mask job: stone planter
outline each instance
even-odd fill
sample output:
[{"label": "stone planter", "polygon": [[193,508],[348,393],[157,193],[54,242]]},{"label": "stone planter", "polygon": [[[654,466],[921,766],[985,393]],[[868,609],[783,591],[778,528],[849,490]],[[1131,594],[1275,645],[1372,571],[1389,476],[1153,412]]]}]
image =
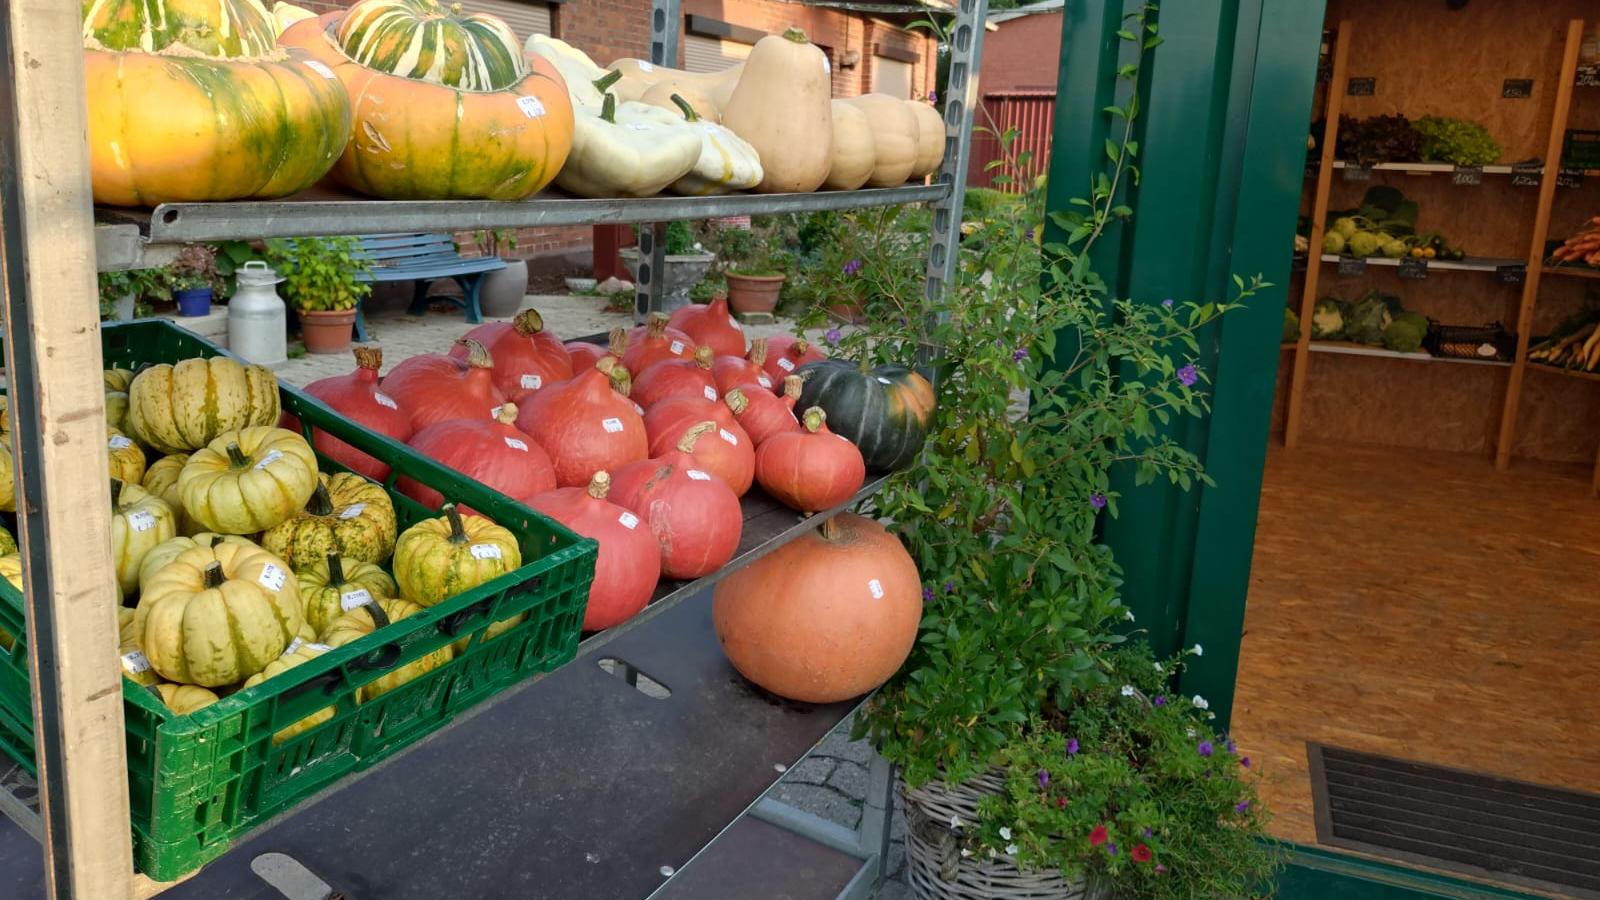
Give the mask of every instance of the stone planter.
[{"label": "stone planter", "polygon": [[529,276],[526,259],[505,259],[506,267],[486,274],[480,288],[479,299],[482,315],[487,318],[506,318],[514,315],[520,308],[528,288]]},{"label": "stone planter", "polygon": [[300,311],[298,315],[302,336],[307,352],[323,354],[344,352],[349,349],[356,310],[352,308],[345,310]]},{"label": "stone planter", "polygon": [[[690,304],[689,291],[705,277],[716,256],[711,253],[666,255],[664,277],[662,281],[662,300],[661,311],[668,313]],[[635,283],[638,284],[641,259],[637,247],[623,249],[618,253]]]},{"label": "stone planter", "polygon": [[728,300],[730,309],[736,313],[758,313],[771,314],[776,308],[782,287],[786,279],[785,275],[744,275],[729,271],[725,276],[728,286]]}]

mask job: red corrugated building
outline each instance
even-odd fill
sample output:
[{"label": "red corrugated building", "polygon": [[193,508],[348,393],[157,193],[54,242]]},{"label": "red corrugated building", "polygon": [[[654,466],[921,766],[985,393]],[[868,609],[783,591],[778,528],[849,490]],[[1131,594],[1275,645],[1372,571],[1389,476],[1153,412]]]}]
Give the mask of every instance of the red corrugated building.
[{"label": "red corrugated building", "polygon": [[974,123],[1002,134],[1013,127],[1020,133],[1009,150],[1012,157],[1031,150],[1032,158],[1022,171],[1003,170],[1018,181],[1010,185],[994,185],[991,180],[1000,170],[986,170],[988,164],[1002,155],[996,135],[979,131],[974,137],[968,172],[968,186],[994,186],[1014,192],[1047,170],[1048,165],[1063,16],[1063,0],[1046,1],[994,13],[988,18],[993,30],[986,32],[979,81],[982,103]]}]

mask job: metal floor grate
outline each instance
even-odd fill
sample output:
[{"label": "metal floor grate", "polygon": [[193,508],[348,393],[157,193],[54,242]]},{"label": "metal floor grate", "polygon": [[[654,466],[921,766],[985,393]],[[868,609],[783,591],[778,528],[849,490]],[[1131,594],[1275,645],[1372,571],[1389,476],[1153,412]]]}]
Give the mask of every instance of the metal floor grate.
[{"label": "metal floor grate", "polygon": [[1309,743],[1308,748],[1318,841],[1412,864],[1451,871],[1575,897],[1600,900],[1600,796]]}]

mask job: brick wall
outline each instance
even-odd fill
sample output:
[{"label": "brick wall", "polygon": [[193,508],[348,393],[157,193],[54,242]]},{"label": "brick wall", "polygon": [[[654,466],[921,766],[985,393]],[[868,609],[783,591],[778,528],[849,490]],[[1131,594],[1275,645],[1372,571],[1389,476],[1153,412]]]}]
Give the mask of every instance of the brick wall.
[{"label": "brick wall", "polygon": [[998,30],[985,35],[979,85],[983,94],[1019,91],[1054,91],[1056,87],[1062,26],[1062,13],[1028,15],[999,23]]}]

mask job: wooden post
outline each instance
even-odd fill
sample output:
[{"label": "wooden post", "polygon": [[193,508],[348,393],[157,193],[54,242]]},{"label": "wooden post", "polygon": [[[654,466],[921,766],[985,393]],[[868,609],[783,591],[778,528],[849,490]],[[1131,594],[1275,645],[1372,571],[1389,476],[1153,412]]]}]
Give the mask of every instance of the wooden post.
[{"label": "wooden post", "polygon": [[[1542,267],[1559,172],[1559,167],[1576,78],[1576,68],[1583,35],[1584,20],[1571,20],[1569,24],[1547,147],[1516,330],[1516,350],[1507,386],[1496,448],[1495,464],[1498,470],[1505,471],[1510,465],[1523,380],[1526,373],[1527,357],[1533,314],[1542,280]],[[1595,485],[1600,490],[1600,471],[1597,471]]]},{"label": "wooden post", "polygon": [[1341,20],[1334,38],[1334,57],[1325,107],[1326,116],[1311,221],[1304,288],[1300,306],[1300,332],[1297,342],[1285,419],[1284,444],[1288,449],[1296,446],[1301,422],[1303,398],[1311,357],[1309,345],[1322,263],[1321,258],[1327,210],[1336,155],[1336,144],[1353,28],[1350,20]]},{"label": "wooden post", "polygon": [[27,631],[49,897],[101,900],[130,896],[132,863],[117,615],[118,595],[111,554],[103,390],[80,20],[78,0],[8,0],[0,48],[10,70],[0,93],[0,141],[5,141],[8,171],[0,179],[0,215],[3,219],[4,339],[14,426],[11,446],[18,477],[19,539],[26,563]]}]

